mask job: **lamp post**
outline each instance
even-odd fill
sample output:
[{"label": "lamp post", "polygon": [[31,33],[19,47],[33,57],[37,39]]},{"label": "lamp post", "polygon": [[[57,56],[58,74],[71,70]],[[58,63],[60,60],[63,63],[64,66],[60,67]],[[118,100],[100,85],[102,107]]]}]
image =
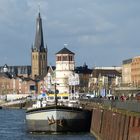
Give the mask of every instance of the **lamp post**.
[{"label": "lamp post", "polygon": [[54,83],[54,89],[55,99],[55,103],[56,107],[57,105],[58,100],[57,102],[57,96],[56,87],[56,83]]},{"label": "lamp post", "polygon": [[53,86],[54,84],[54,92],[55,96],[54,94],[55,100],[55,104],[57,107],[58,100],[57,95],[59,92],[60,91],[56,89],[56,86],[59,85],[58,83],[54,82]]}]

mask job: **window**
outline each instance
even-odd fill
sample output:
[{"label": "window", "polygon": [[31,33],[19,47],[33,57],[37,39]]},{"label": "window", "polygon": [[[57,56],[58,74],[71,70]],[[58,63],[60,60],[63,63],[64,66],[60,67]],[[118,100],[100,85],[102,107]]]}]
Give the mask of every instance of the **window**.
[{"label": "window", "polygon": [[67,56],[63,56],[63,61],[67,61],[67,59],[68,61]]},{"label": "window", "polygon": [[44,61],[46,57],[45,56],[44,54]]},{"label": "window", "polygon": [[57,61],[61,61],[61,56],[58,56],[57,59]]}]

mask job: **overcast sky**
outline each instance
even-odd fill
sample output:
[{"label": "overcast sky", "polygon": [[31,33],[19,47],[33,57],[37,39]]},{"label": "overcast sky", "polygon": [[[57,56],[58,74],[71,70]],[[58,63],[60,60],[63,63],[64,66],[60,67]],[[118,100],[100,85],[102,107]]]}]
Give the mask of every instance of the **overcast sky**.
[{"label": "overcast sky", "polygon": [[11,65],[31,65],[31,47],[34,42],[35,34],[36,18],[38,14],[39,4],[40,6],[40,10],[43,22],[44,44],[47,44],[48,48],[48,63],[55,66],[55,55],[58,51],[64,47],[64,44],[68,44],[67,48],[75,53],[76,66],[84,65],[85,61],[87,65],[91,68],[95,66],[121,66],[123,60],[131,58],[140,55],[140,0],[0,0],[0,66],[3,66],[4,64]]}]

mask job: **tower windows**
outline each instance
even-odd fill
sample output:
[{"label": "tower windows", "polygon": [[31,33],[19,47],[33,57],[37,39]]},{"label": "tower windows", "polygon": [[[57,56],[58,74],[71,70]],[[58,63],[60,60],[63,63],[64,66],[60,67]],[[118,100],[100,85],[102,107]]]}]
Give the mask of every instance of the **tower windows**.
[{"label": "tower windows", "polygon": [[61,61],[61,56],[57,56],[57,61]]},{"label": "tower windows", "polygon": [[71,56],[69,56],[69,61],[73,61],[73,57]]},{"label": "tower windows", "polygon": [[44,56],[44,60],[46,60],[45,54]]},{"label": "tower windows", "polygon": [[67,56],[63,56],[62,62],[63,61],[68,61],[68,57]]}]

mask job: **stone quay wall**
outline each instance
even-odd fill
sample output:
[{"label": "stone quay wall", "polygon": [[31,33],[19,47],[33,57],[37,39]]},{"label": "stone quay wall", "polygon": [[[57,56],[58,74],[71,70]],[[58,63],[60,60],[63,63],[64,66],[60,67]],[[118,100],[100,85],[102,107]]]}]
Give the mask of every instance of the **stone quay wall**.
[{"label": "stone quay wall", "polygon": [[98,139],[96,140],[140,140],[140,113],[138,112],[134,112],[126,110],[119,109],[117,108],[113,108],[109,106],[104,106],[99,103],[95,103],[86,101],[81,101],[81,104],[86,108],[90,110],[92,110],[92,116],[90,132]]}]

